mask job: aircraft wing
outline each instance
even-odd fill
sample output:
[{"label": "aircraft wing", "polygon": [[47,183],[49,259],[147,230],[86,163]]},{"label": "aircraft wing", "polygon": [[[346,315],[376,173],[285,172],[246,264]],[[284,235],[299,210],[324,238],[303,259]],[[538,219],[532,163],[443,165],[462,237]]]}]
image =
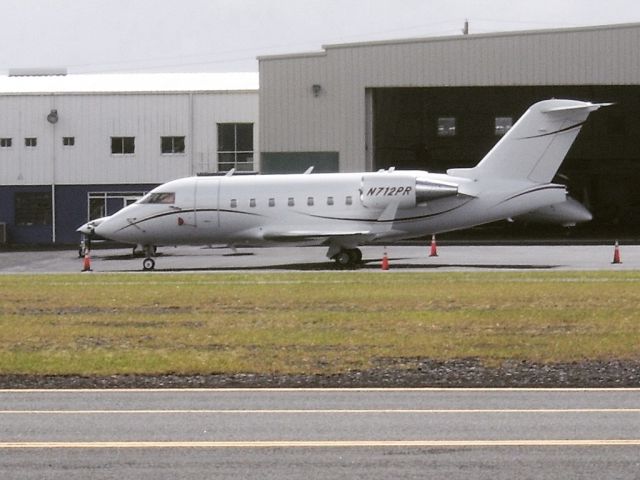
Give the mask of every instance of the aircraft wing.
[{"label": "aircraft wing", "polygon": [[339,231],[306,231],[302,230],[294,231],[273,231],[264,233],[263,238],[268,241],[287,242],[292,242],[325,239],[338,237],[375,236],[375,233],[369,230]]}]

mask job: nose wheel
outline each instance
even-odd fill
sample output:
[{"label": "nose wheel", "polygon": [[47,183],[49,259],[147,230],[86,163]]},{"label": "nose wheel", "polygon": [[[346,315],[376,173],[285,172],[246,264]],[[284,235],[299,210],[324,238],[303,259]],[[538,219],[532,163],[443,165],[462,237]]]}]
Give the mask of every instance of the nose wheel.
[{"label": "nose wheel", "polygon": [[148,245],[144,247],[145,256],[147,257],[143,261],[143,271],[149,271],[154,270],[155,266],[155,260],[151,256],[157,251],[155,246]]},{"label": "nose wheel", "polygon": [[155,260],[151,258],[146,258],[143,262],[143,270],[148,271],[154,270],[155,266]]}]

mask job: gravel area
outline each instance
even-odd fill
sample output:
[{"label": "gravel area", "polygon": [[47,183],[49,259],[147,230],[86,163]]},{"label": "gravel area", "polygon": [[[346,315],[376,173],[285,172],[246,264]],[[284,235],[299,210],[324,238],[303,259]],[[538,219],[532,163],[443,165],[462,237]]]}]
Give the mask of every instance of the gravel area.
[{"label": "gravel area", "polygon": [[104,377],[10,375],[0,375],[0,388],[6,389],[35,388],[203,388],[230,388],[341,387],[345,388],[368,387],[570,387],[582,388],[595,387],[640,387],[640,361],[632,360],[588,361],[570,363],[544,364],[525,362],[507,362],[497,367],[487,367],[475,359],[464,359],[444,361],[425,359],[383,359],[374,369],[331,375],[281,375],[243,374],[169,375],[150,376],[144,375],[120,375]]}]

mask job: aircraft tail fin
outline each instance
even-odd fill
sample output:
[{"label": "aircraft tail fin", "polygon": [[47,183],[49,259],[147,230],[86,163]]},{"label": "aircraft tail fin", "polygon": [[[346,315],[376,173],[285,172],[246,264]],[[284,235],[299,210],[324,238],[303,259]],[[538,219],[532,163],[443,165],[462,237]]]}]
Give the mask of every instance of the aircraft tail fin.
[{"label": "aircraft tail fin", "polygon": [[524,179],[537,183],[547,183],[552,180],[589,114],[599,108],[610,104],[595,104],[581,101],[553,99],[539,102],[530,107],[483,159],[472,169],[452,169],[446,172],[450,175],[478,179],[490,177],[510,179]]}]

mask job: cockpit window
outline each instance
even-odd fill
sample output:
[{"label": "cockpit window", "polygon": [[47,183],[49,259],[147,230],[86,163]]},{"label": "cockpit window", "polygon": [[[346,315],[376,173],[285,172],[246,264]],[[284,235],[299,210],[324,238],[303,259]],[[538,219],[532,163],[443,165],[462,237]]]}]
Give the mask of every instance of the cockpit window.
[{"label": "cockpit window", "polygon": [[148,194],[143,198],[141,199],[139,203],[158,204],[171,204],[175,203],[175,192],[153,192]]}]

